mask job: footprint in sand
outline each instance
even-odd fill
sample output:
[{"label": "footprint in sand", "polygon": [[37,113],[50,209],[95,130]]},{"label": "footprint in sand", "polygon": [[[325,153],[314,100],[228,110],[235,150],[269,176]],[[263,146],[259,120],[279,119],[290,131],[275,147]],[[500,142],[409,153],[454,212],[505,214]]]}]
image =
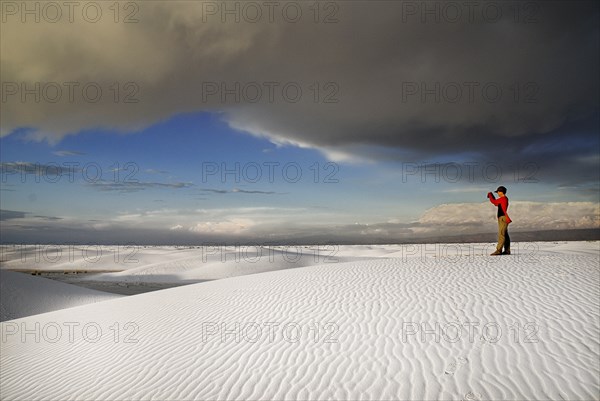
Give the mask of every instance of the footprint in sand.
[{"label": "footprint in sand", "polygon": [[444,373],[447,375],[454,375],[458,368],[468,362],[468,359],[460,356],[456,362],[451,362],[446,368]]},{"label": "footprint in sand", "polygon": [[464,395],[463,401],[475,401],[482,400],[482,395],[478,393],[475,393],[471,391]]},{"label": "footprint in sand", "polygon": [[446,368],[444,373],[447,375],[452,375],[456,372],[457,368],[457,366],[456,362],[451,362]]}]

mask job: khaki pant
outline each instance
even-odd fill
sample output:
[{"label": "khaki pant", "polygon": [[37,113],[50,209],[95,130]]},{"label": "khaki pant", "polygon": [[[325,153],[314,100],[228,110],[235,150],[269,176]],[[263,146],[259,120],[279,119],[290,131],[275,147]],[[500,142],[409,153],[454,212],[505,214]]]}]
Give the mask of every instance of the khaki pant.
[{"label": "khaki pant", "polygon": [[502,252],[502,247],[506,251],[510,251],[510,237],[508,231],[508,224],[506,221],[506,216],[502,216],[498,218],[498,243],[496,249],[497,251]]}]

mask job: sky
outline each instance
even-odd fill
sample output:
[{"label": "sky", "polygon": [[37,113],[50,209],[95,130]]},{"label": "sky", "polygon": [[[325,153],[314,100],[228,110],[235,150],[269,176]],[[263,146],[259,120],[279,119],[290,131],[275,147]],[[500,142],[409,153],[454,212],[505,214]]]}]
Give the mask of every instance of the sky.
[{"label": "sky", "polygon": [[0,241],[4,243],[75,243],[204,244],[226,242],[398,242],[419,238],[496,232],[496,210],[485,195],[502,185],[508,188],[512,231],[600,229],[599,5],[592,1],[513,2],[377,1],[155,1],[119,2],[1,2],[0,49],[1,106],[0,113]]}]

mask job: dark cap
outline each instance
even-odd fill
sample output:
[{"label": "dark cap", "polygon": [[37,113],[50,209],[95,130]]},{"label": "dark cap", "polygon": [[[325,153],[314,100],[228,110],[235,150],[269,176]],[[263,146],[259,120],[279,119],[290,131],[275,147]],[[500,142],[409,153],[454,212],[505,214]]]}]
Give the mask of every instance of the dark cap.
[{"label": "dark cap", "polygon": [[507,192],[506,188],[503,186],[499,186],[496,191],[493,192],[499,193],[497,192],[501,192],[505,194],[507,193]]}]

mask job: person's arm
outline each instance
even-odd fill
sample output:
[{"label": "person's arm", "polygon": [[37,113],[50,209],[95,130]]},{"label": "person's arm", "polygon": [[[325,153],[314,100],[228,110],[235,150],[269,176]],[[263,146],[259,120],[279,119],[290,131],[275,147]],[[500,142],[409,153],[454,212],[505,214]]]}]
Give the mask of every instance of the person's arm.
[{"label": "person's arm", "polygon": [[488,192],[488,198],[492,204],[496,206],[501,203],[500,198],[496,199],[492,193],[493,192]]},{"label": "person's arm", "polygon": [[507,224],[510,224],[512,220],[510,218],[508,215],[507,208],[508,210],[508,199],[505,197],[502,198],[502,202],[500,202],[501,206],[502,209],[506,218]]},{"label": "person's arm", "polygon": [[506,216],[507,224],[510,224],[512,221],[508,215],[507,211],[508,203],[508,199],[505,197],[500,197],[496,199],[493,194],[494,193],[488,192],[488,197],[491,203],[496,206],[500,205],[503,211],[505,216]]}]

